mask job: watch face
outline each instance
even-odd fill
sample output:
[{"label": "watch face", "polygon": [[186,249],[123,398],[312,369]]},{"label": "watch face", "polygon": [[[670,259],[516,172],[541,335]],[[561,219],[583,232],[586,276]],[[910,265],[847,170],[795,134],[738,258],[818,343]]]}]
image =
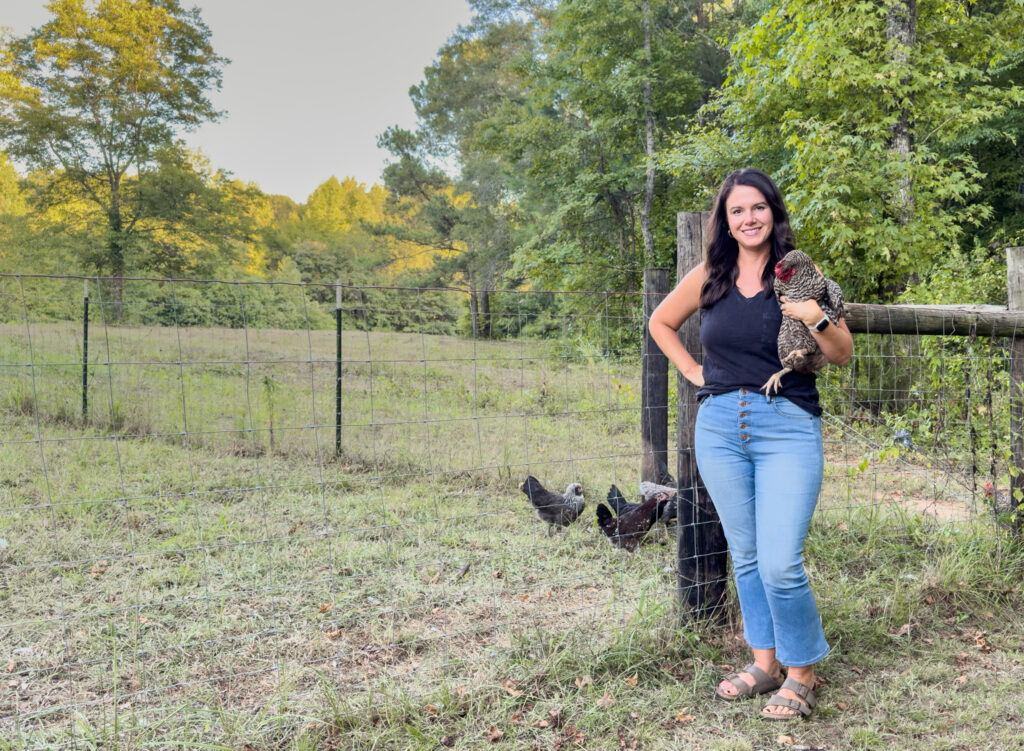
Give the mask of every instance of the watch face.
[{"label": "watch face", "polygon": [[820,333],[826,329],[830,323],[828,318],[824,317],[821,321],[818,322],[815,327],[815,331]]}]

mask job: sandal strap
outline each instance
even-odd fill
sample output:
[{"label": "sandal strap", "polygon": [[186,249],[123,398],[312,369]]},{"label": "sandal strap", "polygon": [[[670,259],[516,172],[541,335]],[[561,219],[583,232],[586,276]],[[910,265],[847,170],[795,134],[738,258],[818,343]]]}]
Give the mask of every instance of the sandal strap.
[{"label": "sandal strap", "polygon": [[[811,714],[811,706],[804,702],[783,697],[776,694],[769,699],[764,707],[775,706],[782,706],[793,710],[804,716]],[[773,713],[762,712],[767,716],[772,716]],[[784,717],[787,715],[775,715],[779,717]]]},{"label": "sandal strap", "polygon": [[[730,683],[736,688],[738,695],[751,698],[756,694],[762,694],[778,688],[778,681],[755,664],[751,663],[740,670],[726,675],[723,679]],[[747,673],[754,678],[754,685],[749,684],[740,677],[740,673]]]},{"label": "sandal strap", "polygon": [[745,672],[751,675],[755,680],[755,685],[760,684],[775,684],[779,683],[776,679],[753,663],[751,663],[744,667],[740,672]]},{"label": "sandal strap", "polygon": [[816,706],[816,697],[812,688],[792,678],[786,678],[780,689],[787,689],[791,691],[803,700],[810,709]]}]

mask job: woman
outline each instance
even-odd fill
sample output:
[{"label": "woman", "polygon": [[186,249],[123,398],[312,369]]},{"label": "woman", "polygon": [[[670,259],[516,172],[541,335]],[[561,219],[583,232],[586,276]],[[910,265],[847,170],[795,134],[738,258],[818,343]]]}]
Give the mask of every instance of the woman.
[{"label": "woman", "polygon": [[[691,270],[653,313],[648,327],[653,338],[682,374],[698,388],[699,406],[695,428],[695,450],[699,471],[719,514],[729,546],[744,623],[744,636],[755,658],[750,665],[725,677],[715,690],[719,698],[731,701],[777,691],[761,713],[766,719],[783,720],[809,715],[816,702],[814,665],[830,651],[803,564],[803,544],[821,486],[823,461],[818,395],[813,374],[787,373],[776,396],[768,396],[761,390],[768,378],[782,367],[776,350],[781,315],[806,323],[829,363],[846,364],[852,353],[852,337],[843,319],[831,326],[816,301],[776,302],[772,285],[776,263],[793,247],[793,236],[781,194],[769,175],[749,167],[729,174],[718,191],[707,230],[705,262]],[[704,353],[703,367],[685,350],[676,335],[681,324],[701,309],[700,337]],[[782,681],[782,664],[789,666],[786,681]]]}]

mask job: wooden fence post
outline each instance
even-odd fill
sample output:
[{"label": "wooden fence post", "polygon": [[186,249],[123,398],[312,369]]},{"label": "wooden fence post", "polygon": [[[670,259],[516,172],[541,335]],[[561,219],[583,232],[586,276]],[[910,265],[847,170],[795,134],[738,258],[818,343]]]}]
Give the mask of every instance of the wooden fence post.
[{"label": "wooden fence post", "polygon": [[[1010,347],[1010,381],[1009,385],[1011,466],[1015,471],[1011,472],[1010,481],[1010,497],[1016,504],[1024,491],[1024,390],[1024,329],[1012,337]],[[1007,257],[1007,270],[1008,310],[1014,311],[1024,310],[1024,247],[1011,247],[1006,249]],[[1019,514],[1014,523],[1017,536],[1020,537],[1024,526]]]},{"label": "wooden fence post", "polygon": [[666,269],[645,268],[643,283],[643,311],[644,329],[642,341],[641,426],[641,480],[663,483],[662,468],[667,471],[668,409],[668,360],[651,337],[647,325],[654,310],[670,290],[670,271]]},{"label": "wooden fence post", "polygon": [[[693,434],[697,408],[696,389],[682,374],[677,374],[678,411],[677,428],[678,466],[678,587],[681,606],[694,618],[704,618],[719,615],[725,602],[727,567],[727,546],[717,513],[699,476],[693,449]],[[711,212],[680,212],[677,219],[677,279],[681,279],[695,266],[702,262],[704,230]],[[702,361],[698,314],[687,320],[679,330],[679,337],[685,348],[698,362]]]}]

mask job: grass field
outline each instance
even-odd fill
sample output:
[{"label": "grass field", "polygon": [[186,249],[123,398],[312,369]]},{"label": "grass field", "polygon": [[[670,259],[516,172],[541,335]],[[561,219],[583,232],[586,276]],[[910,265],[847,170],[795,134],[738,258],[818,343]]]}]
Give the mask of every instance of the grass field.
[{"label": "grass field", "polygon": [[[675,530],[658,529],[635,556],[613,550],[595,529],[592,508],[614,482],[631,493],[638,479],[639,367],[558,342],[476,342],[441,336],[345,331],[341,451],[335,454],[334,332],[101,327],[90,344],[89,418],[81,417],[81,332],[68,324],[0,327],[0,673],[0,748],[418,748],[755,749],[770,748],[1020,749],[1024,722],[1021,554],[978,507],[978,498],[957,474],[889,448],[872,427],[849,428],[838,414],[827,420],[827,478],[806,554],[833,652],[820,669],[829,682],[812,722],[767,726],[756,719],[756,705],[712,702],[710,690],[721,671],[744,660],[735,611],[724,625],[682,626],[675,602]],[[589,505],[578,523],[548,538],[516,486],[528,472],[560,491],[572,480],[584,483]]]}]

